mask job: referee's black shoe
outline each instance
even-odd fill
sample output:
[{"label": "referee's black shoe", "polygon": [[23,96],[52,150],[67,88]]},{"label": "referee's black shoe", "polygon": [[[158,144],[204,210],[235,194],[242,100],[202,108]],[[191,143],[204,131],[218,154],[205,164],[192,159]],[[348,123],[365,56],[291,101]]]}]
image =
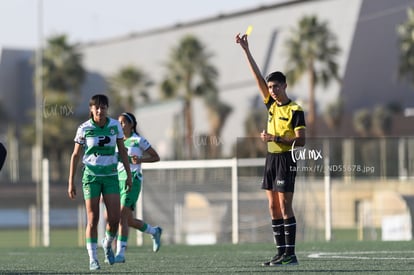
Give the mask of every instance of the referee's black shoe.
[{"label": "referee's black shoe", "polygon": [[264,262],[263,261],[262,266],[269,266],[278,261],[284,256],[282,255],[277,254],[269,261]]},{"label": "referee's black shoe", "polygon": [[299,264],[297,259],[296,255],[284,255],[276,261],[275,262],[271,262],[270,265],[273,266],[297,265]]}]

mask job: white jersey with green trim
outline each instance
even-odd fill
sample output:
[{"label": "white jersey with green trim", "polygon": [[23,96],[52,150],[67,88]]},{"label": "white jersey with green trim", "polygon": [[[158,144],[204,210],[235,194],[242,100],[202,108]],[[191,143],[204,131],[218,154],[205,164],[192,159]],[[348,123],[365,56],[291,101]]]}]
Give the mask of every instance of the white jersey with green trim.
[{"label": "white jersey with green trim", "polygon": [[85,167],[84,173],[97,176],[102,176],[117,175],[117,168],[118,158],[116,153],[117,145],[117,139],[123,139],[124,135],[120,124],[117,120],[107,117],[107,123],[102,127],[98,126],[92,119],[90,119],[79,126],[74,141],[84,147],[83,163]]},{"label": "white jersey with green trim", "polygon": [[[151,144],[143,137],[135,133],[131,133],[133,134],[128,138],[124,140],[124,144],[127,150],[128,155],[130,162],[130,166],[131,172],[141,172],[141,164],[134,164],[130,161],[133,156],[138,156],[136,157],[141,158],[143,157],[143,153],[151,147]],[[118,164],[118,170],[120,174],[124,172],[124,167],[123,165],[120,161]]]}]

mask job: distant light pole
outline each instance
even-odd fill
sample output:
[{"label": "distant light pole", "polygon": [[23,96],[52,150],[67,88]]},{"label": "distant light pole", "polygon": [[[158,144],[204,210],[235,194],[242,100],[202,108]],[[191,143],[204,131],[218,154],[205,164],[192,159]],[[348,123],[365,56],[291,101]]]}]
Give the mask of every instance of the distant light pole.
[{"label": "distant light pole", "polygon": [[[35,135],[36,139],[35,146],[35,165],[36,197],[36,228],[39,229],[40,223],[39,215],[40,217],[42,203],[41,202],[42,176],[43,145],[43,89],[42,76],[41,69],[42,71],[43,26],[43,0],[38,0],[37,12],[38,14],[37,22],[38,34],[38,46],[36,51],[35,68]],[[35,234],[36,241],[35,242],[36,245],[40,243],[40,230],[36,230],[38,234]]]}]

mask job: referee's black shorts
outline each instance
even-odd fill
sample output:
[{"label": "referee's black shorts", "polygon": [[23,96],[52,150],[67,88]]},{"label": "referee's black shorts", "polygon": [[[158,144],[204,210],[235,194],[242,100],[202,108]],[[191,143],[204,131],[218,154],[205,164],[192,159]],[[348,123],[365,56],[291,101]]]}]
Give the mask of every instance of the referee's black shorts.
[{"label": "referee's black shorts", "polygon": [[262,185],[262,189],[275,191],[284,193],[285,192],[294,192],[295,179],[296,175],[296,163],[292,159],[291,153],[289,150],[288,152],[278,153],[267,153],[266,158],[265,167]]}]

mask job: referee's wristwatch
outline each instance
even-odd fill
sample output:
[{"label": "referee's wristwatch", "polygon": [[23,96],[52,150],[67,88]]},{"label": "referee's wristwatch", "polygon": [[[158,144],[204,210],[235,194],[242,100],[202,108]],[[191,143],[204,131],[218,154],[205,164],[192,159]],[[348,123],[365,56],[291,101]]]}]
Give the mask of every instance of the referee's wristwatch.
[{"label": "referee's wristwatch", "polygon": [[276,143],[280,143],[281,141],[281,140],[280,136],[275,136],[273,139],[274,142]]}]

